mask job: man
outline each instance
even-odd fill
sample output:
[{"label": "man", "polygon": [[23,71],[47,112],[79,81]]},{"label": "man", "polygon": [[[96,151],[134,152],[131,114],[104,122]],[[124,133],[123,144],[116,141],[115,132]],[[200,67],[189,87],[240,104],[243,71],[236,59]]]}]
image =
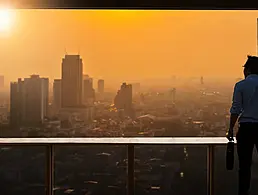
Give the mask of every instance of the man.
[{"label": "man", "polygon": [[257,151],[258,149],[258,57],[254,56],[249,56],[244,66],[244,71],[245,79],[237,83],[234,88],[233,99],[232,106],[230,110],[231,115],[230,120],[230,126],[227,135],[228,140],[233,140],[233,131],[235,124],[238,120],[239,124],[239,128],[236,135],[237,145],[237,150],[239,162],[239,178],[238,195],[247,195],[249,194],[251,175],[251,169],[253,149],[255,144]]}]

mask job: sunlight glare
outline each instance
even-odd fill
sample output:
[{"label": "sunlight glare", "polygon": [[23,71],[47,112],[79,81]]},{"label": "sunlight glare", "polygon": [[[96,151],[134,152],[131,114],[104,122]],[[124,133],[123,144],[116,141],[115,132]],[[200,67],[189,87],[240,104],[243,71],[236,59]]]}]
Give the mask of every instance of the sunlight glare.
[{"label": "sunlight glare", "polygon": [[0,8],[0,31],[6,31],[10,29],[12,17],[11,10],[9,9],[4,8]]}]

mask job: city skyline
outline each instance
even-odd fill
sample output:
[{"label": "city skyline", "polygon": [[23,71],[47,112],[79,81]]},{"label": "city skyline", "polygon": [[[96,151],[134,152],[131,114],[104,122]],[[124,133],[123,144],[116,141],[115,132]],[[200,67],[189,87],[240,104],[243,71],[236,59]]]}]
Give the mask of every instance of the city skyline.
[{"label": "city skyline", "polygon": [[[5,75],[7,81],[12,81],[19,77],[25,77],[32,74],[37,74],[53,79],[61,77],[61,58],[65,53],[74,54],[79,53],[84,61],[84,67],[85,72],[95,78],[109,80],[133,80],[151,78],[170,77],[172,73],[183,76],[226,76],[239,77],[242,73],[242,66],[247,54],[256,54],[256,20],[258,12],[254,11],[117,11],[55,10],[14,10],[13,24],[7,36],[0,36],[1,43],[0,50],[0,62],[4,68],[1,74]],[[44,23],[44,29],[39,21],[50,20],[51,17],[51,23]]]}]

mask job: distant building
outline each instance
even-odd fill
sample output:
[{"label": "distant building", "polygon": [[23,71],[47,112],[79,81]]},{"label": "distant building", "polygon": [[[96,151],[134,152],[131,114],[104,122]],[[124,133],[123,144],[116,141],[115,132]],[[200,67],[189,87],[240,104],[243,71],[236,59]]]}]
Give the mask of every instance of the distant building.
[{"label": "distant building", "polygon": [[23,81],[19,80],[20,81],[11,83],[10,88],[10,124],[12,127],[16,127],[20,125],[22,120],[22,111],[24,108],[22,110],[23,104],[22,98],[23,94],[22,92],[23,90]]},{"label": "distant building", "polygon": [[80,106],[82,107],[65,108],[61,108],[60,111],[59,116],[61,121],[69,121],[71,127],[74,127],[80,124],[79,126],[83,126],[83,124],[93,120],[95,116],[95,111],[94,107],[86,107]]},{"label": "distant building", "polygon": [[4,88],[4,76],[2,75],[0,75],[0,89],[3,88]]},{"label": "distant building", "polygon": [[170,93],[171,93],[172,101],[174,104],[176,100],[176,88],[173,88]]},{"label": "distant building", "polygon": [[91,78],[87,75],[84,76],[83,85],[83,103],[86,105],[93,104],[93,103],[95,100],[95,91],[93,87],[93,79]]},{"label": "distant building", "polygon": [[133,83],[132,85],[132,89],[134,94],[140,92],[140,83]]},{"label": "distant building", "polygon": [[87,80],[87,79],[91,81],[93,84],[93,77],[92,79],[89,75],[85,74],[83,76],[83,80]]},{"label": "distant building", "polygon": [[104,92],[104,80],[100,79],[99,81],[98,79],[98,92],[99,94],[103,94]]},{"label": "distant building", "polygon": [[49,78],[40,78],[39,75],[33,75],[29,78],[25,78],[24,80],[18,78],[18,82],[11,83],[10,106],[10,125],[12,126],[29,125],[27,126],[33,125],[31,126],[42,124],[45,118],[48,114],[48,107],[49,85]]},{"label": "distant building", "polygon": [[114,100],[114,104],[117,109],[123,109],[125,111],[126,115],[133,116],[132,99],[132,85],[130,84],[123,83],[121,86],[120,90],[118,90],[117,95],[116,95]]},{"label": "distant building", "polygon": [[142,92],[140,95],[140,99],[141,103],[145,103],[145,96]]},{"label": "distant building", "polygon": [[83,89],[83,64],[80,55],[65,55],[65,56],[62,60],[62,77],[61,98],[61,104],[62,108],[69,107],[75,107],[81,105],[82,105]]},{"label": "distant building", "polygon": [[200,83],[203,85],[204,84],[204,80],[203,75],[200,79]]},{"label": "distant building", "polygon": [[55,79],[53,85],[53,104],[54,112],[57,113],[58,113],[61,107],[61,93],[62,95],[61,91],[62,85],[61,87],[62,83],[62,80],[60,79]]}]

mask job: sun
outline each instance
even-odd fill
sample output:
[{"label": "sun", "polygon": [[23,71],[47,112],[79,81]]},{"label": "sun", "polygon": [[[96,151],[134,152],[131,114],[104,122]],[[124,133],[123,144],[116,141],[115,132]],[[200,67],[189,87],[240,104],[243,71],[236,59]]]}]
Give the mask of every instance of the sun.
[{"label": "sun", "polygon": [[6,31],[10,29],[12,21],[12,13],[10,9],[2,8],[0,8],[0,32],[2,31]]}]

